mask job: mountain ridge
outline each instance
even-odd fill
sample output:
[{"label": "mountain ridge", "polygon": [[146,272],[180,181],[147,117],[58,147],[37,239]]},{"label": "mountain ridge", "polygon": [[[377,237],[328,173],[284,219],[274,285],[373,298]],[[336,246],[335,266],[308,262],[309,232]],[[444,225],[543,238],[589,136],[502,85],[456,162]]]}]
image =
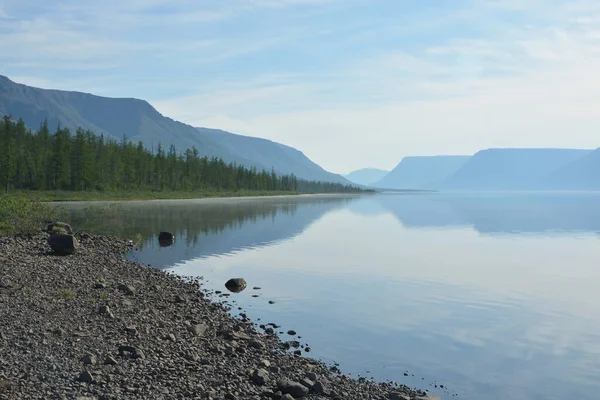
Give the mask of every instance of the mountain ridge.
[{"label": "mountain ridge", "polygon": [[233,162],[249,167],[268,170],[275,169],[276,173],[287,174],[293,173],[300,178],[310,180],[336,182],[347,184],[352,183],[340,175],[326,171],[297,149],[266,139],[244,136],[218,129],[194,127],[163,115],[145,100],[134,98],[110,98],[79,91],[70,91],[37,88],[14,82],[5,76],[0,75],[0,114],[6,114],[22,119],[28,127],[35,129],[46,119],[51,127],[59,125],[73,130],[80,127],[92,131],[97,135],[104,134],[116,140],[122,139],[124,135],[133,142],[141,141],[147,148],[154,148],[159,143],[168,148],[172,143],[180,152],[195,145],[201,156],[213,156],[222,158],[227,162]]},{"label": "mountain ridge", "polygon": [[434,187],[441,190],[541,190],[549,188],[547,179],[552,173],[589,154],[593,150],[581,149],[537,148],[491,148],[478,151],[468,161],[452,174],[445,179],[436,183]]}]

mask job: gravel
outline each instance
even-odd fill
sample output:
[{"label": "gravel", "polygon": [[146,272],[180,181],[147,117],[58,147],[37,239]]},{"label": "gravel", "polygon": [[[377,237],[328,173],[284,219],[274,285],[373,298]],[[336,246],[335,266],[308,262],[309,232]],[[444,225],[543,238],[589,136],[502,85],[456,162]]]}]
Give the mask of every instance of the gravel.
[{"label": "gravel", "polygon": [[426,398],[424,392],[393,383],[351,379],[317,360],[291,354],[284,349],[278,335],[259,333],[252,322],[231,317],[227,306],[207,300],[199,281],[192,281],[127,260],[122,255],[134,245],[120,238],[85,234],[77,235],[79,245],[74,255],[54,255],[48,244],[48,234],[41,233],[33,236],[0,236],[0,399],[91,399],[102,400],[133,399],[375,399],[381,400]]}]

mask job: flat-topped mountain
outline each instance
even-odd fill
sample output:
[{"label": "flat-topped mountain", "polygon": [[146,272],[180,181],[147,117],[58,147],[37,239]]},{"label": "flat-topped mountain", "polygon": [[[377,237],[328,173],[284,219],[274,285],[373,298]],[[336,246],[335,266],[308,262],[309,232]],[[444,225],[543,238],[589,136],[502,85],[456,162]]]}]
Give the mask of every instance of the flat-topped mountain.
[{"label": "flat-topped mountain", "polygon": [[[448,177],[434,185],[437,189],[462,190],[533,190],[546,189],[552,181],[551,176],[554,172],[588,155],[592,150],[570,149],[543,149],[490,149],[479,151],[474,155],[461,167]],[[576,174],[575,169],[571,173]]]},{"label": "flat-topped mountain", "polygon": [[221,157],[226,161],[267,170],[273,168],[279,173],[287,174],[292,173],[302,179],[350,183],[340,175],[326,171],[296,149],[269,140],[239,135],[215,129],[198,128],[176,121],[161,114],[146,101],[132,98],[109,98],[81,92],[41,89],[15,83],[8,78],[0,75],[0,115],[8,114],[16,118],[22,118],[28,127],[36,130],[46,118],[52,130],[59,124],[74,130],[79,127],[120,140],[126,135],[128,139],[135,142],[142,141],[147,148],[155,147],[160,143],[167,148],[173,143],[179,151],[195,146],[201,155]]},{"label": "flat-topped mountain", "polygon": [[427,189],[433,187],[437,182],[441,181],[451,175],[461,167],[469,160],[470,156],[412,156],[408,157],[404,157],[396,167],[388,174],[384,178],[373,184],[376,188],[395,189]]}]

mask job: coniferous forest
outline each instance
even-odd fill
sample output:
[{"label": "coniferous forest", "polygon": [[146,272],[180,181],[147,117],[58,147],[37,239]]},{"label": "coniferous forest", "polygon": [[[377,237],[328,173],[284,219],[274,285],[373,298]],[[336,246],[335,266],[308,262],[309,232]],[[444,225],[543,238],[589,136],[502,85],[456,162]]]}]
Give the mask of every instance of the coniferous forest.
[{"label": "coniferous forest", "polygon": [[180,152],[173,146],[164,149],[159,143],[155,149],[147,149],[141,142],[136,144],[124,138],[120,142],[80,128],[73,132],[66,128],[57,127],[54,133],[50,132],[47,122],[42,123],[38,131],[29,130],[21,119],[17,122],[5,115],[0,125],[0,186],[6,190],[126,191],[137,190],[164,191],[192,191],[196,190],[220,192],[253,191],[270,191],[314,193],[353,192],[361,191],[353,186],[336,183],[307,181],[297,178],[293,175],[278,175],[273,171],[260,171],[231,163],[216,158],[200,157],[197,149],[193,147]]}]

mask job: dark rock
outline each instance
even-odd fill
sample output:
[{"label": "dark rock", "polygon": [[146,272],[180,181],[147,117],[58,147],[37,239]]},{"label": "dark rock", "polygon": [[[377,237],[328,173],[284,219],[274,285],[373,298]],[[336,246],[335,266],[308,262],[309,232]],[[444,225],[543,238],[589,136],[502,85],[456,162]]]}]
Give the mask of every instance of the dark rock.
[{"label": "dark rock", "polygon": [[172,233],[164,231],[163,231],[159,233],[158,238],[159,241],[172,241],[174,240],[174,236]]},{"label": "dark rock", "polygon": [[321,381],[316,381],[314,385],[312,387],[312,392],[314,392],[316,394],[326,394],[327,392],[326,388],[323,382]]},{"label": "dark rock", "polygon": [[390,394],[389,400],[410,400],[410,396],[400,392],[394,392]]},{"label": "dark rock", "polygon": [[145,355],[142,350],[139,349],[135,347],[126,345],[123,345],[119,346],[118,351],[120,356],[129,356],[134,359],[144,359]]},{"label": "dark rock", "polygon": [[82,361],[84,365],[93,365],[97,364],[97,359],[95,355],[88,354],[82,358]]},{"label": "dark rock", "polygon": [[248,344],[249,344],[250,347],[261,350],[264,349],[265,345],[260,341],[253,339],[254,340],[250,340]]},{"label": "dark rock", "polygon": [[296,399],[292,395],[288,393],[289,394],[284,394],[281,398],[281,400],[292,400]]},{"label": "dark rock", "polygon": [[265,384],[267,382],[269,375],[269,373],[265,370],[261,368],[255,369],[252,375],[252,381],[256,384],[261,386]]},{"label": "dark rock", "polygon": [[242,278],[233,278],[229,280],[225,283],[225,287],[230,291],[236,293],[238,293],[244,290],[247,286],[247,285],[246,281]]},{"label": "dark rock", "polygon": [[81,372],[77,379],[77,381],[86,383],[90,383],[94,382],[94,378],[90,372],[86,370],[86,371]]},{"label": "dark rock", "polygon": [[305,396],[309,393],[309,389],[305,386],[297,382],[294,382],[288,379],[280,379],[277,384],[277,388],[282,391],[283,394],[290,394],[295,398],[299,398]]},{"label": "dark rock", "polygon": [[101,282],[97,282],[99,283],[95,283],[94,286],[95,289],[105,289],[107,287],[105,283]]},{"label": "dark rock", "polygon": [[105,365],[117,365],[117,360],[114,358],[110,356],[107,356],[104,362]]},{"label": "dark rock", "polygon": [[48,243],[55,254],[62,255],[69,255],[74,253],[79,247],[79,243],[75,237],[69,234],[57,233],[52,233],[48,238]]},{"label": "dark rock", "polygon": [[62,233],[72,235],[73,231],[70,225],[66,223],[62,222],[54,222],[48,225],[47,226],[46,231],[49,233]]},{"label": "dark rock", "polygon": [[131,296],[135,295],[135,288],[132,286],[122,283],[118,285],[118,289],[124,293],[129,296]]},{"label": "dark rock", "polygon": [[314,385],[315,384],[314,381],[311,380],[307,378],[302,378],[299,383],[300,383],[306,387],[310,390]]},{"label": "dark rock", "polygon": [[99,313],[107,315],[109,318],[114,319],[115,317],[110,308],[108,305],[102,305],[100,306],[99,307]]},{"label": "dark rock", "polygon": [[296,331],[292,330],[290,330],[286,333],[289,335],[296,335]]}]

